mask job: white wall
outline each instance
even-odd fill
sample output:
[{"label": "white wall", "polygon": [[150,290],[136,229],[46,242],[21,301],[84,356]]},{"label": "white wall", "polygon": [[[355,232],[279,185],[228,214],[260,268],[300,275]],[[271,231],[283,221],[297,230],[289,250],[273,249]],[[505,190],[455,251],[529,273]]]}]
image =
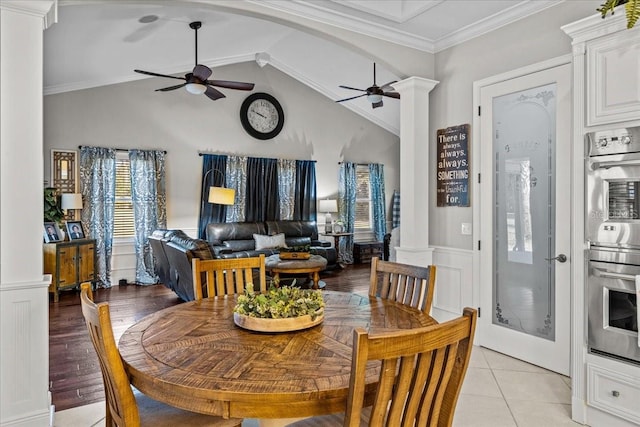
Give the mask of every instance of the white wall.
[{"label": "white wall", "polygon": [[[216,79],[247,81],[256,83],[255,91],[263,91],[274,95],[282,104],[285,114],[285,124],[282,133],[272,140],[264,141],[253,139],[242,128],[239,118],[240,105],[249,92],[221,89],[227,98],[214,101],[188,94],[183,90],[161,93],[153,90],[175,84],[169,79],[155,78],[115,85],[45,96],[44,101],[44,162],[45,178],[50,176],[50,149],[78,149],[79,145],[167,150],[167,209],[168,227],[182,229],[192,234],[197,227],[202,164],[201,151],[261,157],[316,160],[318,198],[337,195],[338,185],[338,162],[345,161],[364,163],[375,162],[385,164],[386,196],[389,216],[392,191],[399,188],[399,138],[270,66],[260,68],[253,61],[213,69]],[[135,268],[133,264],[124,261],[127,269]],[[120,251],[116,248],[114,264]],[[324,221],[320,212],[319,223]]]},{"label": "white wall", "polygon": [[[430,157],[435,159],[436,147],[435,135],[438,129],[461,124],[472,124],[472,83],[478,80],[548,59],[571,53],[571,39],[559,29],[563,25],[594,14],[602,1],[596,0],[587,1],[568,1],[520,21],[436,54],[436,70],[434,78],[440,82],[430,94],[430,126],[431,130],[430,145]],[[464,249],[472,249],[472,235],[461,235],[461,223],[472,223],[472,213],[477,204],[477,195],[471,194],[471,206],[467,208],[461,207],[436,207],[436,162],[432,161],[430,165],[431,211],[429,216],[430,246],[445,246]],[[470,180],[477,180],[477,171],[471,170]],[[470,152],[470,163],[473,163],[472,158],[481,154]]]}]

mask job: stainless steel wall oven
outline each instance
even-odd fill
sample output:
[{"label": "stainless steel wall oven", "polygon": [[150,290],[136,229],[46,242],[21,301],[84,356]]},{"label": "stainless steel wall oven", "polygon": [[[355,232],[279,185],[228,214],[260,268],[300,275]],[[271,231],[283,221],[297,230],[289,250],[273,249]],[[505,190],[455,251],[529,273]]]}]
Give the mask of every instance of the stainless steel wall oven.
[{"label": "stainless steel wall oven", "polygon": [[609,130],[591,133],[586,136],[589,155],[586,180],[587,200],[586,232],[589,243],[589,261],[587,285],[588,335],[589,351],[596,353],[640,364],[640,341],[638,333],[638,301],[640,294],[640,127]]}]

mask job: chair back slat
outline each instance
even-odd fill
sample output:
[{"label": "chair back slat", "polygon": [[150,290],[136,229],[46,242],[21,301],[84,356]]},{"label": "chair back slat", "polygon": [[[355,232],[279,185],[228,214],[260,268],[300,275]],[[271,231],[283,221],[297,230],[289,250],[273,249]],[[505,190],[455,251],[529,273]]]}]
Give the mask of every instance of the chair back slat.
[{"label": "chair back slat", "polygon": [[369,421],[369,427],[438,427],[451,426],[456,404],[469,361],[477,319],[477,310],[465,307],[463,316],[442,324],[421,328],[375,334],[370,334],[362,328],[355,329],[349,397],[344,422],[344,427],[359,427],[363,407],[368,362],[380,361],[380,369],[377,388]]},{"label": "chair back slat", "polygon": [[[258,257],[231,259],[225,259],[203,260],[196,258],[192,260],[194,295],[196,300],[213,297],[243,293],[247,284],[253,283],[255,292],[265,292],[267,288],[266,283],[266,279],[265,258],[263,254]],[[254,281],[254,271],[257,271],[257,277]]]},{"label": "chair back slat", "polygon": [[387,261],[383,261],[376,257],[373,257],[371,264],[369,295],[391,300],[422,310],[426,313],[430,312],[432,304],[435,284],[436,267],[432,265],[427,267],[414,266]]},{"label": "chair back slat", "polygon": [[81,283],[81,305],[82,311],[92,343],[97,354],[103,378],[106,398],[106,425],[113,425],[130,427],[137,427],[141,425],[136,401],[129,382],[113,333],[108,303],[94,304],[90,283]]}]

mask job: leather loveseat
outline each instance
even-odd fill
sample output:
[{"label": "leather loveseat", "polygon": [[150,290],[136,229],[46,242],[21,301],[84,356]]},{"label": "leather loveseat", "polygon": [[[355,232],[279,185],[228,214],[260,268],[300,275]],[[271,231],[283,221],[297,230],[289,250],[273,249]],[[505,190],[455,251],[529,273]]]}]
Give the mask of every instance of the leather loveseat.
[{"label": "leather loveseat", "polygon": [[171,289],[184,301],[194,300],[192,268],[192,258],[207,259],[213,259],[213,254],[208,243],[204,240],[191,238],[181,230],[155,230],[149,238],[152,253],[154,258],[155,270],[161,283]]},{"label": "leather loveseat", "polygon": [[276,221],[225,223],[208,223],[206,230],[207,240],[211,246],[214,258],[237,258],[254,257],[264,253],[266,257],[280,252],[277,247],[265,248],[256,248],[256,240],[253,235],[266,236],[274,236],[282,233],[287,247],[304,246],[310,245],[310,253],[322,256],[327,259],[327,269],[335,268],[337,264],[337,254],[335,248],[328,242],[318,240],[317,226],[315,221],[282,220]]}]

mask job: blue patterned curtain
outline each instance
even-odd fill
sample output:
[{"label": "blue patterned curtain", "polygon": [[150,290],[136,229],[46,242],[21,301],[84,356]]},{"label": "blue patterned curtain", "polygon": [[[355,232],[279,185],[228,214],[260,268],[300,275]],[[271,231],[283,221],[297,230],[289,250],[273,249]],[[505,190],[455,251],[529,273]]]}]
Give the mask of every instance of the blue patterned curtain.
[{"label": "blue patterned curtain", "polygon": [[136,283],[144,285],[156,284],[159,278],[155,275],[154,262],[148,238],[156,229],[166,229],[166,202],[165,179],[165,151],[139,150],[129,150],[131,178],[131,195],[134,213],[135,233],[136,273]]},{"label": "blue patterned curtain", "polygon": [[114,221],[116,149],[83,146],[80,150],[80,180],[82,196],[86,206],[82,211],[82,221],[84,226],[88,231],[88,236],[96,240],[95,244],[97,261],[96,270],[96,278],[100,287],[111,287],[111,273],[110,269],[111,261]]},{"label": "blue patterned curtain", "polygon": [[386,233],[386,214],[385,210],[386,206],[385,198],[384,171],[384,165],[380,164],[369,164],[370,185],[373,219],[373,230],[376,240],[382,242]]},{"label": "blue patterned curtain", "polygon": [[280,203],[279,207],[281,220],[292,220],[294,217],[296,194],[296,160],[278,159],[278,187]]},{"label": "blue patterned curtain", "polygon": [[226,222],[245,222],[246,184],[247,157],[231,156],[227,156],[226,174],[227,186],[234,189],[236,193],[235,200],[235,205],[227,207]]},{"label": "blue patterned curtain", "polygon": [[226,209],[226,205],[213,204],[208,202],[209,187],[213,186],[220,187],[225,186],[225,175],[227,160],[227,156],[223,155],[214,155],[204,154],[202,168],[202,181],[200,203],[200,213],[198,227],[198,236],[201,240],[206,238],[206,226],[210,223],[219,223],[224,222],[227,214]]},{"label": "blue patterned curtain", "polygon": [[316,182],[315,161],[300,160],[296,162],[296,197],[294,215],[294,220],[306,220],[317,221]]},{"label": "blue patterned curtain", "polygon": [[[356,178],[356,163],[344,162],[340,166],[339,174],[338,203],[338,207],[340,219],[345,225],[345,231],[349,233],[353,233],[355,229],[355,212],[357,183]],[[342,262],[349,264],[353,263],[353,236],[340,237],[340,244],[339,251]]]}]

